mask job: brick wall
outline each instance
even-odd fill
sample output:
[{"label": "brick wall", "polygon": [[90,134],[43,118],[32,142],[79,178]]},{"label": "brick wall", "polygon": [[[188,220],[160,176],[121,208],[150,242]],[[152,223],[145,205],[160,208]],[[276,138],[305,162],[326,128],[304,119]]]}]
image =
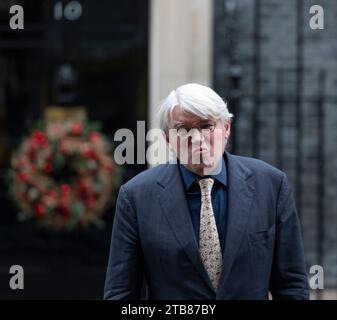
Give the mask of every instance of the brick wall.
[{"label": "brick wall", "polygon": [[[237,154],[257,157],[284,170],[287,174],[293,187],[301,219],[308,269],[312,265],[321,263],[324,267],[326,286],[337,287],[337,3],[333,0],[282,0],[251,0],[221,1],[215,0],[214,71],[214,87],[220,94],[231,102],[233,97],[237,99],[234,117],[235,150]],[[316,4],[323,5],[325,16],[325,30],[311,30],[309,26],[309,7]],[[236,82],[234,64],[240,69],[238,86]],[[325,76],[324,89],[322,84]]]}]

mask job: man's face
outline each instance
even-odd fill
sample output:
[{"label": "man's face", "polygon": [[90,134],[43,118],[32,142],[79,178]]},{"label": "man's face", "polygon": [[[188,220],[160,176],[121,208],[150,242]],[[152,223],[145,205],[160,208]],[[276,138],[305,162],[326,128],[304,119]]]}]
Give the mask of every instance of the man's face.
[{"label": "man's face", "polygon": [[208,174],[219,164],[224,152],[226,142],[230,133],[230,122],[223,123],[221,120],[213,119],[203,119],[193,114],[185,112],[178,106],[173,109],[169,132],[166,136],[166,140],[171,146],[182,164],[183,164],[191,171],[201,176]]}]

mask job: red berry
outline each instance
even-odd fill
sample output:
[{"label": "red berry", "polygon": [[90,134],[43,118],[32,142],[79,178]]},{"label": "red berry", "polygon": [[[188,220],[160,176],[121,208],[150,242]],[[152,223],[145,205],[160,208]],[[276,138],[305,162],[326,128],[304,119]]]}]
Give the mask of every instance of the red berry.
[{"label": "red berry", "polygon": [[53,168],[52,169],[52,164],[48,162],[45,166],[45,168],[44,169],[47,174],[51,173]]},{"label": "red berry", "polygon": [[28,180],[28,174],[24,172],[22,172],[18,174],[18,176],[19,180],[23,182],[27,182]]},{"label": "red berry", "polygon": [[70,129],[72,134],[78,135],[82,133],[83,131],[83,125],[79,122],[75,122],[71,125],[71,129]]},{"label": "red berry", "polygon": [[35,213],[37,218],[40,219],[44,217],[45,213],[45,205],[42,203],[37,203],[35,206]]},{"label": "red berry", "polygon": [[71,189],[69,185],[67,184],[62,184],[60,188],[61,190],[61,195],[68,195]]}]

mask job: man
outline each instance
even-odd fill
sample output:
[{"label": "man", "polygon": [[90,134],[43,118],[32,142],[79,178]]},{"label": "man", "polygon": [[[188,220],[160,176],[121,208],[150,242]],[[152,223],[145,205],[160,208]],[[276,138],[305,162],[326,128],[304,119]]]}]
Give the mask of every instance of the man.
[{"label": "man", "polygon": [[121,187],[117,201],[104,295],[105,299],[140,299],[143,275],[146,279],[149,299],[268,299],[268,291],[274,299],[308,299],[308,286],[299,221],[289,183],[284,173],[260,160],[230,154],[224,149],[230,133],[231,116],[224,101],[210,88],[196,84],[186,84],[171,92],[161,106],[159,113],[159,120],[167,141],[178,159],[178,163],[167,163],[142,172]]}]

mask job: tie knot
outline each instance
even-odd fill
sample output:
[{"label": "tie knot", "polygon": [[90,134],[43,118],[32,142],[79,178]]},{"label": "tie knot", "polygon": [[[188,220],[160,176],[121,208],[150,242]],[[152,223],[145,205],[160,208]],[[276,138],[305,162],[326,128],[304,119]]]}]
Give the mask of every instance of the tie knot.
[{"label": "tie knot", "polygon": [[204,195],[210,195],[211,193],[212,187],[214,183],[214,180],[211,178],[204,178],[206,179],[202,179],[198,180],[199,185],[201,190],[201,194]]}]

